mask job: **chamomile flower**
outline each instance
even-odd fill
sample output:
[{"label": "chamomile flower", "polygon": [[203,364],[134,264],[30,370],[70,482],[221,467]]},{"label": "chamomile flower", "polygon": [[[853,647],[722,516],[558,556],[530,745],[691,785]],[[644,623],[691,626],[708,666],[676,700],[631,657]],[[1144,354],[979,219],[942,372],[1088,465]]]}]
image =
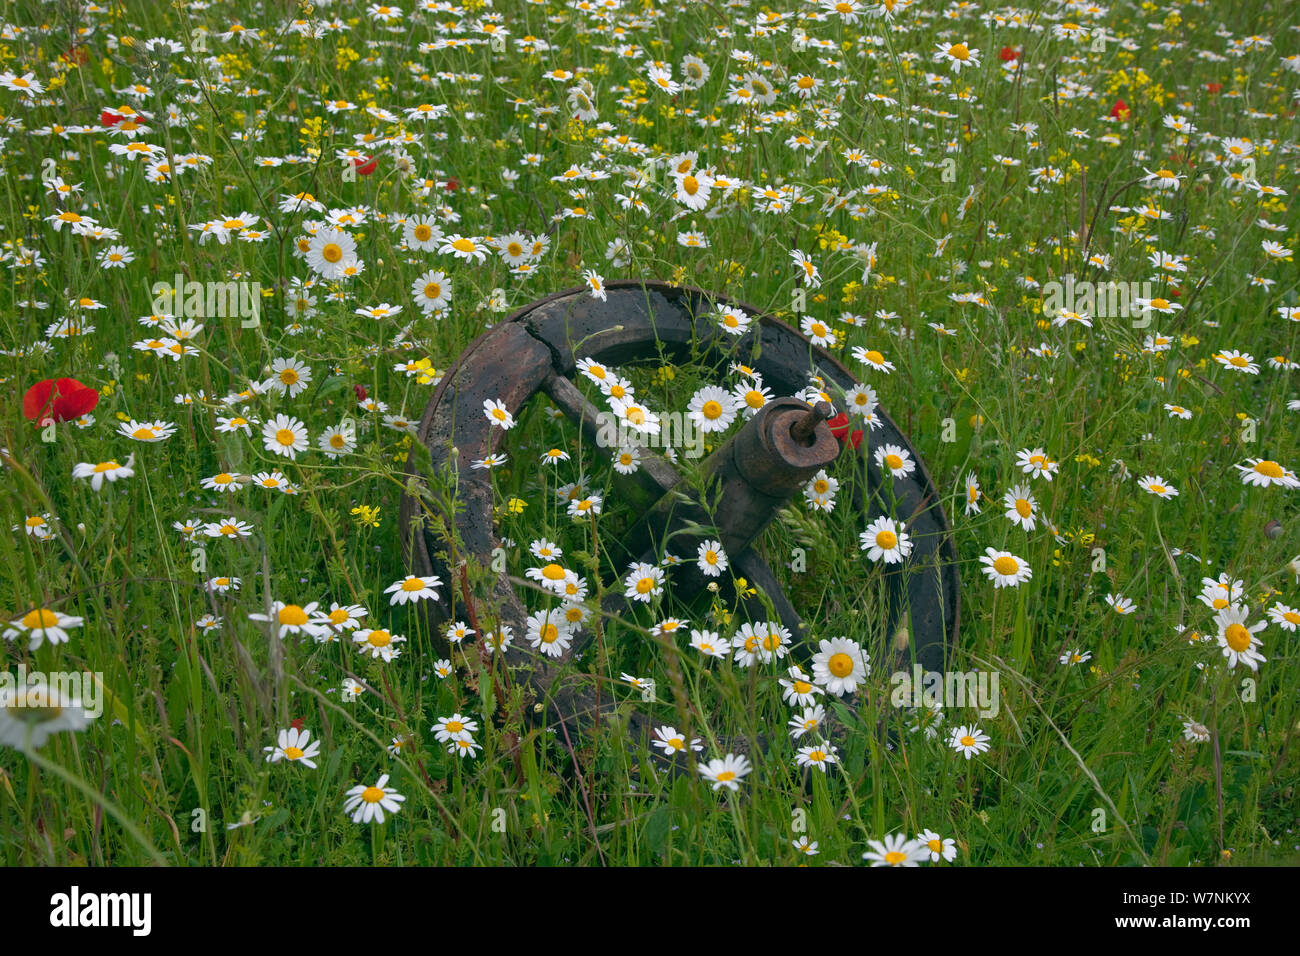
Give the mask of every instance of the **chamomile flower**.
[{"label": "chamomile flower", "polygon": [[688,747],[691,751],[698,752],[703,751],[703,745],[700,738],[692,738],[688,744],[684,735],[678,732],[676,728],[669,725],[664,725],[654,729],[652,744],[662,750],[665,756],[672,757],[680,753],[685,753]]},{"label": "chamomile flower", "polygon": [[1017,454],[1017,465],[1023,473],[1051,481],[1053,476],[1059,469],[1059,463],[1051,459],[1041,447],[1030,449],[1022,449]]},{"label": "chamomile flower", "polygon": [[820,469],[804,487],[803,494],[806,503],[810,509],[832,512],[835,502],[835,495],[839,488],[839,481],[826,473],[826,469]]},{"label": "chamomile flower", "polygon": [[359,785],[347,791],[344,807],[345,813],[349,814],[353,822],[358,824],[369,823],[383,824],[385,820],[385,813],[394,814],[400,811],[402,802],[407,799],[393,788],[387,786],[389,775],[384,773],[373,786]]},{"label": "chamomile flower", "polygon": [[269,614],[261,613],[249,613],[250,620],[273,624],[276,629],[276,636],[282,639],[288,635],[301,634],[315,638],[327,629],[313,616],[318,607],[318,602],[312,602],[306,605],[290,604],[277,600],[273,602]]},{"label": "chamomile flower", "polygon": [[817,684],[825,688],[828,693],[838,696],[853,694],[870,673],[869,657],[858,643],[842,636],[831,640],[823,639],[819,642],[819,649],[812,659],[813,677]]},{"label": "chamomile flower", "polygon": [[83,618],[41,607],[32,610],[19,618],[12,620],[2,636],[4,640],[11,641],[21,636],[30,635],[28,651],[34,651],[48,641],[51,646],[69,642],[68,629],[80,627],[84,622]]},{"label": "chamomile flower", "polygon": [[708,781],[712,783],[712,789],[716,791],[725,787],[733,792],[738,791],[741,780],[752,771],[753,767],[745,755],[736,755],[728,753],[724,757],[711,760],[698,766],[700,774]]},{"label": "chamomile flower", "polygon": [[1178,490],[1159,475],[1148,475],[1138,480],[1139,487],[1151,494],[1163,499],[1168,499],[1178,495]]},{"label": "chamomile flower", "polygon": [[974,472],[969,472],[966,477],[965,484],[965,500],[964,513],[969,516],[981,514],[981,507],[979,503],[981,491],[978,479]]},{"label": "chamomile flower", "polygon": [[950,863],[957,855],[957,848],[954,838],[944,838],[932,831],[926,829],[916,836],[916,840],[929,854],[930,862],[937,862],[941,859]]},{"label": "chamomile flower", "polygon": [[1006,509],[1005,515],[1013,524],[1017,524],[1026,531],[1032,531],[1036,526],[1038,518],[1038,504],[1027,485],[1017,485],[1004,495],[1003,504]]},{"label": "chamomile flower", "polygon": [[730,642],[720,638],[719,633],[715,631],[691,629],[691,646],[705,656],[715,658],[725,658],[730,648]]},{"label": "chamomile flower", "polygon": [[1122,616],[1132,613],[1137,609],[1133,600],[1117,593],[1108,593],[1104,599],[1114,612]]},{"label": "chamomile flower", "polygon": [[949,738],[949,746],[968,760],[973,756],[988,751],[990,738],[986,735],[975,725],[963,725],[955,728],[951,731]]},{"label": "chamomile flower", "polygon": [[492,426],[508,430],[514,426],[515,422],[512,414],[500,400],[485,399],[483,403],[484,414]]},{"label": "chamomile flower", "polygon": [[358,629],[353,635],[352,640],[362,655],[369,655],[371,659],[381,659],[385,662],[389,662],[400,656],[401,650],[397,645],[406,642],[405,636],[393,634],[390,630],[382,628]]},{"label": "chamomile flower", "polygon": [[700,543],[697,550],[697,567],[702,574],[709,577],[719,577],[728,566],[728,558],[719,540],[707,540]]},{"label": "chamomile flower", "polygon": [[779,679],[779,684],[782,689],[782,697],[784,702],[792,706],[808,706],[816,703],[816,695],[825,693],[823,689],[815,684],[809,676],[799,666],[791,666],[788,670],[788,679],[784,678]]},{"label": "chamomile flower", "polygon": [[862,858],[870,862],[873,867],[897,866],[904,867],[916,867],[929,858],[929,849],[923,842],[907,838],[904,833],[887,835],[883,841],[868,840],[869,851],[862,853]]},{"label": "chamomile flower", "polygon": [[526,622],[527,628],[525,636],[531,647],[550,657],[560,658],[570,645],[572,636],[562,613],[557,610],[547,610],[529,615]]},{"label": "chamomile flower", "polygon": [[707,386],[694,393],[688,407],[688,416],[704,434],[725,431],[734,421],[738,411],[734,397],[729,391],[717,386]]},{"label": "chamomile flower", "polygon": [[65,730],[80,732],[86,729],[92,719],[79,700],[46,683],[28,684],[24,681],[16,686],[0,686],[0,744],[23,750],[40,747],[55,733]]},{"label": "chamomile flower", "polygon": [[647,563],[633,563],[624,579],[624,596],[632,600],[647,603],[663,593],[663,585],[664,573],[661,568]]},{"label": "chamomile flower", "polygon": [[797,767],[806,768],[812,767],[826,773],[829,765],[838,762],[837,749],[833,744],[821,743],[802,747],[797,751],[795,759]]},{"label": "chamomile flower", "polygon": [[894,364],[886,360],[882,352],[874,349],[866,349],[860,346],[855,346],[852,351],[854,359],[870,368],[887,374],[892,372],[895,368]]},{"label": "chamomile flower", "polygon": [[435,575],[427,576],[409,575],[386,588],[384,593],[392,595],[390,599],[390,605],[394,605],[411,603],[421,600],[439,600],[438,595],[435,589],[443,584],[441,579]]},{"label": "chamomile flower", "polygon": [[134,476],[134,471],[130,458],[127,465],[123,465],[114,460],[104,461],[93,464],[84,462],[75,464],[72,471],[72,478],[77,479],[89,479],[92,489],[98,492],[103,486],[105,481],[112,483],[123,478],[128,478]]},{"label": "chamomile flower", "polygon": [[1239,471],[1243,483],[1251,486],[1264,487],[1275,485],[1291,488],[1300,487],[1300,480],[1295,473],[1284,467],[1274,460],[1251,458],[1244,463],[1233,466]]},{"label": "chamomile flower", "polygon": [[820,703],[809,707],[805,707],[801,712],[790,719],[787,724],[791,737],[796,740],[808,733],[818,730],[822,725],[825,719],[825,709]]},{"label": "chamomile flower", "polygon": [[1218,629],[1217,642],[1229,664],[1231,670],[1241,663],[1253,671],[1258,670],[1258,664],[1267,660],[1257,649],[1263,644],[1254,635],[1268,626],[1265,620],[1248,627],[1247,623],[1249,608],[1240,604],[1233,604],[1222,610],[1215,616],[1214,623]]},{"label": "chamomile flower", "polygon": [[984,556],[980,558],[982,570],[994,584],[995,589],[1018,586],[1032,577],[1032,571],[1027,562],[1006,551],[1000,551],[987,546]]},{"label": "chamomile flower", "polygon": [[308,431],[303,422],[295,418],[278,413],[274,418],[267,421],[263,427],[263,446],[269,452],[295,460],[299,452],[305,451],[308,447]]},{"label": "chamomile flower", "polygon": [[1271,621],[1279,625],[1283,630],[1293,632],[1300,630],[1300,609],[1295,608],[1279,602],[1270,607],[1267,612]]},{"label": "chamomile flower", "polygon": [[276,746],[263,747],[267,762],[276,763],[286,760],[315,770],[317,766],[313,759],[320,751],[320,741],[310,741],[311,731],[301,730],[296,727],[279,730]]},{"label": "chamomile flower", "polygon": [[907,450],[889,443],[877,448],[874,456],[877,467],[883,471],[887,471],[895,478],[904,478],[916,471],[916,464]]},{"label": "chamomile flower", "polygon": [[883,560],[886,564],[901,563],[911,552],[913,547],[910,537],[898,522],[888,516],[879,516],[867,526],[866,530],[859,534],[860,549],[867,552],[867,558],[875,563]]}]

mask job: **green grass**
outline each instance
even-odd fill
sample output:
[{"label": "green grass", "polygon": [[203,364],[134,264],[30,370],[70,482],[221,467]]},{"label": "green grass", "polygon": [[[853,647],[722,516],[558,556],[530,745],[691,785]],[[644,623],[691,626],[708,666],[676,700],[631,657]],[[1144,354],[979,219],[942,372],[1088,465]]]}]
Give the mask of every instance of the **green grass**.
[{"label": "green grass", "polygon": [[[309,40],[241,0],[195,12],[152,1],[82,15],[72,3],[4,11],[21,33],[0,42],[0,67],[46,85],[40,97],[0,89],[7,130],[0,204],[7,268],[0,286],[2,429],[0,618],[44,608],[85,618],[63,645],[0,642],[8,669],[102,673],[105,716],[32,752],[0,746],[0,859],[7,864],[859,864],[870,840],[929,829],[957,841],[957,865],[1295,864],[1300,857],[1294,810],[1300,763],[1297,631],[1268,623],[1258,672],[1226,665],[1200,579],[1231,575],[1254,625],[1276,604],[1300,606],[1296,489],[1246,487],[1233,466],[1255,458],[1300,465],[1294,370],[1300,326],[1277,313],[1299,305],[1293,258],[1271,259],[1260,243],[1295,244],[1297,73],[1286,69],[1300,19],[1286,4],[1112,5],[1100,19],[1070,13],[1110,42],[1054,40],[1055,5],[1026,11],[1043,30],[989,27],[975,11],[922,3],[882,21],[806,20],[806,5],[778,3],[781,31],[750,36],[759,7],[629,4],[606,17],[555,3],[474,3],[429,16],[407,4],[394,30],[331,4],[352,29]],[[741,622],[723,598],[680,608],[673,596],[602,625],[600,644],[573,665],[621,706],[704,738],[701,761],[722,756],[735,740],[769,742],[736,793],[715,792],[692,770],[665,776],[640,744],[607,727],[571,741],[532,718],[517,681],[470,641],[451,652],[452,676],[433,674],[440,647],[418,607],[390,606],[384,588],[404,576],[398,511],[412,439],[358,406],[354,386],[417,422],[440,375],[501,312],[599,275],[662,279],[715,291],[797,324],[795,248],[813,257],[822,281],[806,291],[806,312],[837,330],[833,353],[874,390],[931,470],[954,528],[963,582],[961,631],[948,669],[998,673],[998,715],[948,708],[938,737],[911,731],[915,715],[892,705],[876,567],[857,547],[866,520],[850,495],[851,456],[835,465],[843,488],[829,515],[792,501],[761,545],[816,639],[849,636],[870,651],[874,669],[853,699],[829,698],[839,762],[825,774],[796,767],[779,684],[788,662],[707,661],[680,638],[671,654],[647,629],[671,613],[727,634]],[[623,585],[605,550],[637,513],[617,492],[608,458],[535,401],[505,439],[510,462],[492,475],[511,573],[522,577],[534,538],[559,542],[596,597]],[[1140,329],[1127,317],[1059,328],[1040,310],[1043,284],[1067,275],[1141,283],[1155,251],[1186,257],[1187,272],[1155,286],[1184,307]],[[261,324],[210,316],[179,362],[138,349],[155,281],[261,282]],[[331,209],[366,206],[369,220],[351,229],[365,270],[345,282],[316,281],[314,314],[296,314],[290,280],[314,277],[293,248],[312,212],[280,212],[281,197],[306,190]],[[365,605],[368,623],[408,638],[396,661],[362,659],[349,641],[278,640],[250,617],[277,602]],[[312,447],[292,461],[266,452],[259,433],[218,433],[224,397],[270,377],[272,360],[293,356],[312,369],[302,395],[252,394],[240,411],[263,422],[282,412],[306,423]],[[482,264],[404,248],[392,217],[443,214],[447,234],[550,236],[530,276],[516,275],[491,249]],[[628,136],[662,165],[688,151],[744,188],[685,211],[662,167],[639,193],[650,214],[621,207],[627,168],[644,166],[613,137]],[[93,424],[42,429],[22,416],[22,395],[35,382],[67,375],[101,391]],[[740,381],[736,373],[650,357],[629,375],[649,408],[681,411],[700,385]],[[354,824],[344,810],[345,792],[383,775],[407,799],[383,826]],[[671,96],[649,87],[645,63],[689,55],[711,66],[704,86]],[[296,719],[321,743],[317,769],[265,761],[263,751]],[[187,119],[129,140],[99,125],[99,112],[127,104],[153,118],[178,105]],[[1256,180],[1286,195],[1227,188],[1221,136],[1250,139]],[[173,167],[195,152],[211,163],[150,183],[145,162],[111,155],[110,143],[151,142]],[[477,757],[450,756],[429,728],[456,711],[479,721]],[[299,492],[204,490],[206,477],[278,469]],[[575,524],[554,491],[583,475],[606,499],[599,519]],[[266,241],[202,242],[191,226],[247,211]],[[374,174],[348,177],[336,153],[370,130],[408,140],[363,148],[379,158]],[[1031,580],[995,591],[978,560],[990,546],[1028,562]],[[598,120],[572,121],[556,68],[580,72],[593,88]],[[248,538],[186,541],[172,523],[235,517],[252,527]],[[783,90],[772,106],[728,104],[728,90],[752,67]],[[445,316],[423,316],[410,285],[437,267],[453,289]],[[133,455],[135,475],[94,492],[72,467]],[[1028,533],[1004,517],[1003,494],[1023,482],[1035,494],[1040,522]],[[358,421],[356,452],[330,460],[314,442],[347,415]],[[486,37],[471,25],[495,9],[508,40],[420,52],[440,37]],[[950,730],[968,722],[990,735],[990,750],[967,761],[946,744]],[[63,209],[90,217],[121,236],[95,240],[44,221]],[[955,73],[930,58],[940,41],[978,48],[982,63]],[[206,29],[206,54],[147,55],[148,37],[192,38]],[[173,422],[174,436],[150,445],[117,434],[122,420]],[[760,211],[763,190],[786,183],[812,200],[780,214]],[[1016,453],[1040,447],[1060,465],[1052,481],[1020,474]],[[1242,375],[1213,358],[1227,349],[1251,353],[1260,372]],[[1139,180],[1161,167],[1181,175],[1180,189],[1162,194]],[[403,111],[424,102],[449,106],[445,118],[406,124]],[[896,368],[888,375],[853,361],[854,347],[879,350]],[[1162,475],[1180,494],[1162,501],[1137,487],[1142,475]],[[103,268],[95,257],[118,243],[135,253],[125,269]],[[88,334],[50,337],[45,327],[69,317],[95,326]],[[579,185],[553,180],[574,164],[611,174]],[[54,173],[83,192],[58,203],[42,185]],[[786,91],[800,73],[824,82],[810,102]],[[983,488],[982,514],[965,514],[967,474]],[[826,144],[811,160],[785,143],[799,133]],[[853,148],[889,166],[879,177],[845,159]],[[657,682],[653,703],[620,679],[625,672]],[[215,575],[241,578],[241,590],[214,594],[203,585]],[[999,49],[1019,49],[1023,76],[1009,79]],[[238,16],[261,40],[219,39]],[[22,531],[31,516],[49,516],[49,541]],[[403,311],[380,321],[354,312],[383,302]],[[1257,33],[1273,41],[1230,57],[1229,46]],[[394,364],[428,358],[433,374],[405,375]],[[340,698],[349,674],[370,688],[351,703]],[[1182,114],[1199,130],[1185,138],[1162,123]],[[1205,725],[1209,742],[1183,740],[1185,719]],[[572,456],[554,468],[534,464],[552,446]],[[797,28],[830,45],[823,51],[793,43]],[[1084,252],[1111,257],[1107,274],[1085,265]],[[705,235],[708,249],[678,245],[687,229]],[[1170,213],[1163,221],[1132,212],[1151,201]],[[1035,185],[1031,170],[1051,166],[1061,181]],[[871,276],[853,244],[876,244]],[[613,239],[626,242],[626,265],[605,256]],[[1107,594],[1133,599],[1132,614],[1113,612]],[[1142,348],[1154,332],[1170,337],[1168,352]],[[834,105],[835,123],[819,125],[814,105]],[[1092,655],[1077,667],[1057,663],[1074,648]],[[393,111],[398,123],[363,114],[365,104]],[[50,125],[96,127],[61,140]],[[803,835],[819,843],[816,857],[791,847]]]}]

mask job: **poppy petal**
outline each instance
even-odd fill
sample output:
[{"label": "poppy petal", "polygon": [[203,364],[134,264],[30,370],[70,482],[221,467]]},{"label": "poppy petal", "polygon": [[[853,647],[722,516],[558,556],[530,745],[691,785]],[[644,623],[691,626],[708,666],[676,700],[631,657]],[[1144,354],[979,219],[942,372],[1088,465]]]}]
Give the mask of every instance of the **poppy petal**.
[{"label": "poppy petal", "polygon": [[49,410],[51,396],[56,382],[52,379],[47,379],[35,384],[28,389],[23,398],[23,412],[25,417],[33,421],[41,419]]}]

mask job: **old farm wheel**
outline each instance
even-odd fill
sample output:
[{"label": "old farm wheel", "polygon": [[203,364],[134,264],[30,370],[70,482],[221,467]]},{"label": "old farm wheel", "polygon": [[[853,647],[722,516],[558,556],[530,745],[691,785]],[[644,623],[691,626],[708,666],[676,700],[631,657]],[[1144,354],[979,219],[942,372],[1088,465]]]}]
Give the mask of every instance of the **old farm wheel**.
[{"label": "old farm wheel", "polygon": [[[485,399],[500,400],[516,417],[535,396],[544,395],[579,429],[584,443],[599,443],[599,410],[573,383],[577,362],[585,357],[617,367],[694,361],[716,366],[739,358],[760,373],[774,396],[790,396],[806,386],[811,372],[821,376],[827,392],[842,394],[858,382],[837,360],[778,319],[704,291],[650,281],[608,282],[606,301],[595,300],[585,287],[556,293],[518,310],[471,343],[442,380],[426,408],[417,437],[428,449],[444,496],[425,494],[419,470],[412,465],[401,511],[405,553],[412,573],[442,577],[440,602],[424,602],[436,622],[473,617],[481,628],[511,627],[516,640],[504,653],[512,674],[571,736],[615,708],[610,694],[598,695],[591,680],[566,664],[592,641],[593,628],[585,625],[560,659],[533,652],[523,640],[528,613],[521,597],[533,585],[505,571],[474,595],[464,564],[490,567],[501,543],[494,520],[491,473],[469,465],[499,451],[507,433],[490,425],[483,408]],[[854,484],[840,506],[861,511],[859,529],[879,514],[904,520],[914,548],[903,564],[863,567],[863,578],[883,567],[883,641],[873,658],[877,667],[941,669],[959,625],[959,583],[949,525],[928,472],[904,435],[882,409],[876,408],[883,426],[870,431],[858,450],[835,436],[825,420],[833,409],[822,402],[815,409],[795,397],[769,402],[705,460],[691,482],[668,460],[644,448],[639,471],[615,478],[615,494],[633,500],[641,517],[630,523],[616,546],[603,544],[618,572],[634,560],[656,561],[669,534],[674,552],[694,554],[697,541],[716,536],[730,555],[732,571],[760,593],[738,599],[753,621],[777,616],[798,643],[810,632],[757,546],[763,530],[815,472],[844,454],[856,456]],[[918,468],[886,491],[867,445],[894,444],[910,452]],[[690,560],[666,570],[674,598],[687,599],[707,583]],[[741,309],[755,319],[742,338],[724,334],[711,315],[727,304]],[[606,621],[629,610],[615,578],[598,611]],[[454,528],[455,550],[435,528],[441,523]],[[644,733],[645,718],[632,715],[631,731]]]}]

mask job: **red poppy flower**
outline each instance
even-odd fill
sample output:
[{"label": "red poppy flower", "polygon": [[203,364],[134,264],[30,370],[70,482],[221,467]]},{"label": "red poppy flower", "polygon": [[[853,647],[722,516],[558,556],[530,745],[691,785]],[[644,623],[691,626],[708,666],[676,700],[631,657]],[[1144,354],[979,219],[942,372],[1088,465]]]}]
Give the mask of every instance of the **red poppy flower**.
[{"label": "red poppy flower", "polygon": [[458,181],[455,177],[449,177],[444,186],[446,192],[453,192],[457,190],[460,185]]},{"label": "red poppy flower", "polygon": [[356,394],[358,401],[365,401],[368,394],[366,388],[360,384],[355,384],[353,387],[354,393]]},{"label": "red poppy flower", "polygon": [[51,417],[56,421],[69,421],[78,419],[91,411],[98,404],[99,391],[71,378],[61,378],[57,380],[49,379],[37,383],[26,391],[23,401],[23,414],[30,420],[39,422]]},{"label": "red poppy flower", "polygon": [[303,726],[305,718],[296,718],[290,722],[290,725],[293,729],[301,731]]},{"label": "red poppy flower", "polygon": [[849,433],[849,420],[846,413],[840,413],[827,422],[836,438],[842,443],[847,439],[851,441],[854,448],[858,448],[863,436],[863,431],[858,428]]},{"label": "red poppy flower", "polygon": [[1130,113],[1130,108],[1121,98],[1114,103],[1109,115],[1122,121],[1127,119]]},{"label": "red poppy flower", "polygon": [[355,156],[352,160],[358,174],[363,176],[367,176],[373,173],[377,167],[377,160],[374,156],[364,159]]},{"label": "red poppy flower", "polygon": [[1000,50],[999,55],[1000,59],[1004,62],[1008,62],[1017,59],[1020,55],[1018,51],[1012,47],[1009,46],[1005,46]]},{"label": "red poppy flower", "polygon": [[125,117],[112,111],[106,109],[101,112],[100,119],[101,125],[107,127],[112,127],[122,121]]},{"label": "red poppy flower", "polygon": [[1222,88],[1222,84],[1217,82],[1213,82],[1206,84],[1206,90],[1210,95],[1218,94]]}]

